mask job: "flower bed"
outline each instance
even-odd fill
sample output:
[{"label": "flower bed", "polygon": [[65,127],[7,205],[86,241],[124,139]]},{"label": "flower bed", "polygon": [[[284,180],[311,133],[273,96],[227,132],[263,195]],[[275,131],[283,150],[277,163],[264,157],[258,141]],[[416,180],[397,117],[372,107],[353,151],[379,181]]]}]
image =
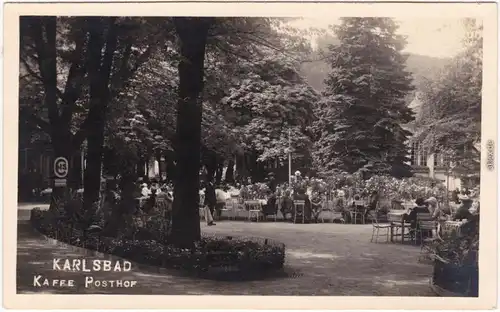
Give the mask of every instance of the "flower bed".
[{"label": "flower bed", "polygon": [[200,277],[222,279],[235,279],[239,280],[261,278],[269,273],[283,268],[285,255],[285,248],[284,244],[265,239],[208,236],[204,236],[192,249],[181,249],[169,244],[164,244],[152,239],[137,240],[129,237],[117,238],[101,236],[96,233],[87,233],[72,225],[66,220],[49,217],[50,213],[34,208],[31,213],[31,222],[34,228],[45,235],[65,243],[80,247],[118,256],[138,263],[171,269],[176,269]]}]

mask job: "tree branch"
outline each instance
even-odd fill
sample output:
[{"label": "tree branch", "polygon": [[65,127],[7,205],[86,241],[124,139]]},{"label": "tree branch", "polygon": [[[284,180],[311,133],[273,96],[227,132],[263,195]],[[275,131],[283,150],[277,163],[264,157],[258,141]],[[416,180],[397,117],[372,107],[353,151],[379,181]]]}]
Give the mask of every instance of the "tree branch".
[{"label": "tree branch", "polygon": [[111,92],[110,99],[114,99],[128,84],[131,77],[133,77],[141,65],[145,63],[149,58],[153,51],[155,46],[154,44],[150,44],[146,49],[137,59],[135,63],[131,69],[129,69],[128,64],[129,57],[124,57],[123,59],[121,68],[117,75],[117,77],[114,81],[111,87]]},{"label": "tree branch", "polygon": [[25,108],[20,108],[20,118],[23,118],[28,122],[34,125],[39,127],[41,130],[50,135],[51,132],[50,123],[38,116],[37,115],[36,113],[32,111],[28,111],[28,109],[24,107]]},{"label": "tree branch", "polygon": [[[56,59],[56,17],[35,17],[30,26],[38,58],[38,63],[41,79],[45,89],[45,99],[44,101],[49,113],[49,118],[50,124],[54,126],[59,123],[59,116],[57,104],[57,82]],[[50,136],[57,134],[56,129]],[[51,139],[54,140],[55,136]]]}]

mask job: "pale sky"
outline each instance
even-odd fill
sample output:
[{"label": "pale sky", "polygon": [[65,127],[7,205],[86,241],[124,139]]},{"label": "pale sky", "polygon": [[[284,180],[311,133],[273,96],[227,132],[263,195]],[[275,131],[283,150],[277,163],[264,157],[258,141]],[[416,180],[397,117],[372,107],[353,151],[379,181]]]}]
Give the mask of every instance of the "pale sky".
[{"label": "pale sky", "polygon": [[[407,43],[406,52],[414,53],[424,55],[438,57],[451,57],[458,53],[462,48],[462,40],[465,33],[465,30],[460,19],[417,18],[400,20],[396,18],[394,19],[400,24],[399,33],[407,37]],[[313,27],[321,29],[328,29],[329,25],[341,23],[339,18],[333,17],[328,19],[314,18],[304,18],[301,20],[292,21],[292,25],[302,29]]]}]

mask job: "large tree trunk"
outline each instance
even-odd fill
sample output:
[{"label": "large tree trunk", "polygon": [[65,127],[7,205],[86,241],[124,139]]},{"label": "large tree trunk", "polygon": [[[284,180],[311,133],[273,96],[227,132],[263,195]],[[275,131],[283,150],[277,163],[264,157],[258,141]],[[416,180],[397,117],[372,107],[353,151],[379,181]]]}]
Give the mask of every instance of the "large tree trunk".
[{"label": "large tree trunk", "polygon": [[104,235],[115,236],[119,230],[125,223],[125,217],[129,216],[135,211],[135,200],[134,196],[135,192],[136,173],[133,162],[127,159],[120,169],[121,177],[119,187],[122,190],[120,204],[113,206],[112,215],[108,221],[103,232]]},{"label": "large tree trunk", "polygon": [[[50,123],[50,130],[51,140],[54,151],[54,158],[63,157],[70,160],[71,151],[68,150],[69,136],[69,129],[63,129],[64,124],[61,122],[57,100],[57,63],[56,40],[56,17],[36,17],[32,20],[31,29],[37,54],[40,73],[43,80],[44,90],[44,105],[47,109]],[[62,186],[55,186],[54,179],[51,179],[52,195],[50,209],[55,208],[55,204],[59,202],[64,195],[66,187]],[[54,177],[53,172],[50,176]]]},{"label": "large tree trunk", "polygon": [[200,237],[199,208],[199,174],[201,150],[201,131],[202,109],[200,94],[203,89],[203,82],[205,50],[209,27],[212,22],[212,18],[193,18],[181,17],[174,19],[176,30],[180,40],[180,48],[181,60],[178,66],[179,74],[179,99],[177,111],[177,120],[175,148],[176,154],[176,168],[178,173],[175,178],[174,189],[174,196],[171,239],[174,244],[183,247],[191,247]]},{"label": "large tree trunk", "polygon": [[98,202],[101,182],[101,171],[104,137],[104,120],[100,117],[96,111],[93,120],[94,120],[92,129],[87,136],[88,147],[87,145],[87,164],[84,176],[84,211],[90,211],[95,203]]},{"label": "large tree trunk", "polygon": [[165,155],[166,167],[166,171],[167,181],[170,182],[174,181],[175,179],[175,169],[174,159],[175,155],[172,154],[174,153],[168,152]]},{"label": "large tree trunk", "polygon": [[224,166],[224,162],[220,160],[217,163],[216,167],[215,182],[216,185],[220,185],[222,181],[222,178]]},{"label": "large tree trunk", "polygon": [[[88,20],[90,32],[88,48],[89,50],[89,62],[90,94],[89,125],[87,135],[87,166],[84,176],[84,209],[87,213],[93,211],[94,205],[98,202],[101,182],[101,175],[102,159],[104,148],[104,132],[106,117],[106,113],[110,95],[109,82],[113,61],[113,55],[116,49],[117,39],[117,31],[115,21],[116,18],[108,18],[109,23],[107,33],[104,39],[104,26],[100,17],[93,17]],[[104,55],[102,55],[102,48],[105,47]]]},{"label": "large tree trunk", "polygon": [[144,178],[145,174],[145,161],[143,159],[139,159],[139,160],[136,167],[136,174],[138,178]]},{"label": "large tree trunk", "polygon": [[236,170],[238,181],[241,183],[245,182],[245,180],[248,175],[248,171],[246,167],[246,154],[241,154],[243,155],[237,155],[236,160]]},{"label": "large tree trunk", "polygon": [[[39,118],[34,118],[39,126],[50,135],[55,158],[64,157],[70,162],[73,151],[81,145],[81,141],[77,140],[78,144],[73,144],[73,137],[70,131],[70,126],[75,104],[81,93],[81,87],[86,70],[83,55],[86,33],[85,27],[81,27],[81,35],[75,39],[75,49],[71,65],[69,69],[65,87],[61,99],[60,106],[58,102],[58,95],[59,91],[57,85],[57,51],[56,47],[57,17],[53,16],[33,17],[26,16],[20,19],[20,27],[24,40],[26,35],[30,36],[33,43],[28,45],[34,47],[36,56],[31,56],[32,60],[38,64],[39,74],[44,87],[44,106],[47,110],[49,122],[47,123]],[[65,192],[66,186],[55,186],[52,179],[51,184],[53,190],[50,209],[54,208],[54,203],[61,199]],[[21,58],[26,69],[31,75],[37,75],[35,71],[29,67],[29,57]],[[26,42],[21,41],[21,49],[23,49]],[[69,163],[68,173],[72,171],[71,163]],[[71,174],[65,178],[71,178]],[[77,18],[82,22],[82,18]]]},{"label": "large tree trunk", "polygon": [[81,186],[81,174],[83,169],[81,165],[81,155],[79,151],[76,152],[71,155],[70,168],[68,182],[68,187],[72,190],[76,190],[80,188]]},{"label": "large tree trunk", "polygon": [[232,157],[230,161],[229,159],[228,165],[226,170],[225,179],[226,183],[234,183],[234,169],[235,163]]},{"label": "large tree trunk", "polygon": [[[61,206],[56,207],[56,204],[63,204],[63,200],[67,191],[67,186],[55,186],[55,178],[59,178],[52,173],[51,186],[52,190],[50,207],[48,208],[51,209],[57,208],[60,210],[65,208]],[[68,165],[70,166],[71,155],[69,150],[65,147],[63,141],[65,143],[64,136],[58,135],[56,138],[56,142],[53,142],[54,152],[54,159],[61,157],[68,159]],[[66,178],[67,182],[70,175],[70,170],[68,170],[68,175]]]},{"label": "large tree trunk", "polygon": [[213,181],[215,175],[217,170],[217,161],[215,153],[211,151],[207,151],[205,156],[204,158],[205,160],[206,176],[207,181]]}]

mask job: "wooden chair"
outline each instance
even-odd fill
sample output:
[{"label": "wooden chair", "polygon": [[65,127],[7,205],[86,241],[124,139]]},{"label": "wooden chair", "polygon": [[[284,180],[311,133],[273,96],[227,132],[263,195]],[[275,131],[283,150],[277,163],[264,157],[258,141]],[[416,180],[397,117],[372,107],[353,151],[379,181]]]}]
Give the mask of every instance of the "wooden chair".
[{"label": "wooden chair", "polygon": [[357,224],[358,217],[360,220],[361,218],[362,223],[365,224],[365,202],[361,200],[356,200],[355,202],[354,200],[354,205],[353,209],[350,212],[351,219],[351,223],[356,224]]},{"label": "wooden chair", "polygon": [[305,223],[305,200],[295,200],[293,201],[294,209],[294,223],[296,223],[299,212],[301,215],[302,219],[302,223]]},{"label": "wooden chair", "polygon": [[226,201],[223,208],[221,208],[221,218],[223,212],[227,212],[228,214],[228,218],[230,221],[232,217],[234,217],[235,210],[233,198],[230,198],[226,200]]},{"label": "wooden chair", "polygon": [[372,234],[371,241],[372,243],[374,238],[375,238],[375,242],[378,242],[378,239],[380,230],[386,230],[386,242],[389,242],[389,236],[391,228],[391,224],[382,224],[378,223],[377,217],[372,214],[371,213],[372,220],[372,224],[373,228],[372,229]]},{"label": "wooden chair", "polygon": [[245,206],[249,213],[248,216],[248,220],[251,221],[252,216],[255,216],[256,217],[256,221],[258,222],[261,214],[262,208],[261,202],[258,200],[247,200],[249,201],[245,201]]},{"label": "wooden chair", "polygon": [[436,223],[432,218],[432,214],[430,213],[417,213],[416,217],[417,221],[417,227],[415,233],[415,238],[414,243],[417,244],[417,236],[418,234],[421,242],[422,242],[423,233],[427,233],[431,231],[436,229]]},{"label": "wooden chair", "polygon": [[443,231],[444,231],[443,235],[450,236],[454,235],[459,236],[461,235],[461,228],[463,224],[461,222],[457,221],[446,221],[444,222]]},{"label": "wooden chair", "polygon": [[235,199],[235,207],[234,214],[234,218],[235,220],[238,215],[239,217],[239,212],[242,211],[242,212],[246,212],[245,200],[243,198],[239,197],[238,197],[236,198]]},{"label": "wooden chair", "polygon": [[[435,230],[433,237],[424,239],[423,240],[421,236],[421,253],[419,257],[419,261],[428,260],[433,260],[430,256],[433,252],[434,246],[438,243],[443,242],[443,240],[440,234],[441,230],[441,225],[439,222],[435,222],[435,224],[429,224],[423,226],[427,227],[431,229],[431,230]],[[423,221],[424,223],[427,222],[433,222],[431,221]],[[431,228],[434,227],[436,228]]]},{"label": "wooden chair", "polygon": [[423,233],[431,233],[433,234],[437,232],[437,222],[435,221],[419,221],[418,227],[417,231],[420,236],[420,240],[422,246],[423,243]]},{"label": "wooden chair", "polygon": [[[391,240],[395,237],[401,236],[401,241],[404,242],[405,235],[409,235],[409,231],[408,233],[406,233],[406,229],[410,230],[410,224],[403,221],[403,214],[401,214],[401,210],[397,209],[399,210],[390,210],[388,214],[387,215],[388,220],[391,225]],[[401,230],[401,234],[398,234],[399,230]]]},{"label": "wooden chair", "polygon": [[323,199],[318,200],[312,200],[310,201],[311,205],[311,216],[313,220],[315,220],[316,223],[318,219],[319,219],[322,212],[323,211],[324,211],[325,204],[325,200]]},{"label": "wooden chair", "polygon": [[267,204],[263,212],[265,221],[270,216],[274,218],[274,222],[278,221],[277,220],[279,208],[280,207],[279,202],[279,197],[275,197],[275,201],[273,206],[271,208],[269,199],[267,200]]}]

